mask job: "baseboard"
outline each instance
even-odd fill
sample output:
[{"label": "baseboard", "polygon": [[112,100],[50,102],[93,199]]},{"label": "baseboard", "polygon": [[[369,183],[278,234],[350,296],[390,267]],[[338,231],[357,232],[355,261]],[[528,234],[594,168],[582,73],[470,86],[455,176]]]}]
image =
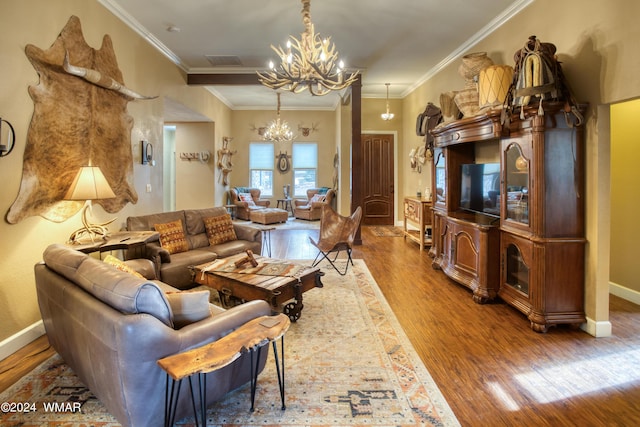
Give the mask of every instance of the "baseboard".
[{"label": "baseboard", "polygon": [[608,337],[612,335],[612,326],[610,321],[595,321],[592,319],[587,317],[586,322],[581,325],[581,329],[587,333],[597,338]]},{"label": "baseboard", "polygon": [[45,328],[42,320],[37,322],[13,335],[0,342],[0,360],[4,359],[41,336],[45,334]]},{"label": "baseboard", "polygon": [[640,305],[640,292],[634,290],[615,283],[613,282],[609,282],[609,292],[614,295],[636,304]]}]

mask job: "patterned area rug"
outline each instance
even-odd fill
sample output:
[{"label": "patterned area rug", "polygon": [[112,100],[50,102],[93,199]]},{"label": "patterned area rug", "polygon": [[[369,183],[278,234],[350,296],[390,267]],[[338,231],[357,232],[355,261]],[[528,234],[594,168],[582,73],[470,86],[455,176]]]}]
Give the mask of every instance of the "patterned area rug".
[{"label": "patterned area rug", "polygon": [[[341,278],[327,264],[323,264],[323,288],[315,288],[304,294],[304,307],[300,320],[292,324],[285,337],[286,373],[286,410],[281,410],[275,367],[271,351],[265,370],[259,377],[255,412],[249,412],[250,389],[248,384],[227,395],[224,400],[208,408],[208,426],[288,426],[459,426],[457,420],[402,330],[363,261],[354,259],[356,266]],[[37,411],[19,414],[0,413],[0,426],[40,426],[63,425],[67,427],[114,427],[119,425],[76,377],[58,356],[54,356],[0,396],[0,402],[34,402]],[[179,421],[178,426],[193,427],[193,418]]]},{"label": "patterned area rug", "polygon": [[369,226],[369,227],[373,234],[379,237],[403,237],[404,235],[402,228],[394,226]]}]

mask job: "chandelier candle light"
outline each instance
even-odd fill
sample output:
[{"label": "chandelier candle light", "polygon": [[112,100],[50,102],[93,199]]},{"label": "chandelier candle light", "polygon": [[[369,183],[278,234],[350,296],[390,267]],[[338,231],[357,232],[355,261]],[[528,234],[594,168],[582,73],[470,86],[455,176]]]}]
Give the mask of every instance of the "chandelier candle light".
[{"label": "chandelier candle light", "polygon": [[323,40],[319,33],[315,33],[310,14],[310,0],[301,0],[303,7],[301,12],[305,30],[301,35],[300,41],[290,35],[285,48],[270,46],[277,53],[282,62],[276,66],[271,61],[269,65],[270,70],[263,73],[257,72],[259,81],[265,86],[276,90],[280,89],[297,93],[307,90],[313,95],[325,95],[332,91],[339,91],[351,85],[357,79],[358,71],[353,72],[348,78],[344,78],[344,63],[338,59],[338,53],[329,36]]},{"label": "chandelier candle light", "polygon": [[386,83],[386,113],[381,113],[381,117],[384,121],[388,121],[393,119],[395,114],[391,113],[390,114],[389,101],[389,89],[390,83]]},{"label": "chandelier candle light", "polygon": [[263,139],[266,141],[281,142],[289,142],[295,139],[297,135],[294,135],[286,121],[281,121],[280,114],[280,93],[277,93],[277,114],[276,119],[271,122],[268,126],[263,135]]}]

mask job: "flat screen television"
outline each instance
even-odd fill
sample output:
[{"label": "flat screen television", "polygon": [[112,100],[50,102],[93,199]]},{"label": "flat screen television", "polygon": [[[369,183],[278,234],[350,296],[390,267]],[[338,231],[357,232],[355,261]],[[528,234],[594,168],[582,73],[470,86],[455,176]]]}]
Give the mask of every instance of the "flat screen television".
[{"label": "flat screen television", "polygon": [[478,164],[463,164],[461,167],[461,179],[460,208],[464,210],[496,216],[500,215],[500,163],[480,163]]}]

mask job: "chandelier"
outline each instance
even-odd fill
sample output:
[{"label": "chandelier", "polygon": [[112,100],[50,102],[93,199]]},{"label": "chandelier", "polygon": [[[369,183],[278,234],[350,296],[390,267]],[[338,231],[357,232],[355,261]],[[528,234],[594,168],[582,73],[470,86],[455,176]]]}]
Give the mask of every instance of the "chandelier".
[{"label": "chandelier", "polygon": [[281,121],[280,114],[280,93],[277,93],[277,114],[276,119],[271,122],[266,129],[263,134],[263,140],[267,141],[280,142],[289,142],[295,139],[296,137],[291,130],[287,122],[285,121]]},{"label": "chandelier", "polygon": [[280,89],[297,93],[307,90],[313,95],[325,95],[332,91],[338,91],[347,87],[357,80],[358,71],[353,72],[349,77],[345,78],[344,73],[344,62],[338,60],[338,53],[329,36],[323,40],[319,33],[315,33],[310,14],[310,0],[301,0],[303,5],[302,18],[305,29],[299,40],[290,35],[285,48],[270,46],[277,53],[281,61],[277,66],[271,61],[269,65],[270,70],[263,73],[257,72],[260,83],[272,89]]},{"label": "chandelier", "polygon": [[386,83],[386,113],[381,113],[381,118],[386,121],[393,119],[394,115],[393,113],[390,113],[389,102],[389,89],[390,83]]}]

